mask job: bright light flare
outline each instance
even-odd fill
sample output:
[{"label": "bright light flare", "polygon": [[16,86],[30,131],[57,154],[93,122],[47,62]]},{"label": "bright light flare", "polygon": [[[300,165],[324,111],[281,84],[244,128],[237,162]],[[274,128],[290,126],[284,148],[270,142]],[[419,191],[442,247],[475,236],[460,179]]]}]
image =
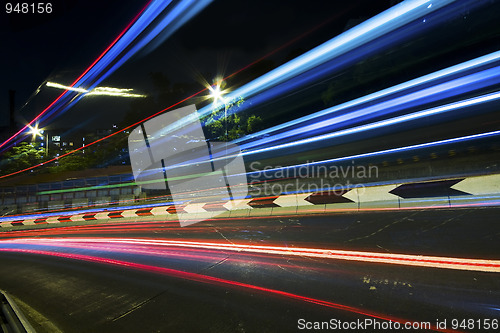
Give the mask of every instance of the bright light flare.
[{"label": "bright light flare", "polygon": [[219,101],[225,104],[226,100],[223,96],[228,92],[227,90],[223,90],[221,89],[222,81],[218,81],[215,87],[210,85],[206,87],[208,88],[210,92],[209,97],[213,99],[213,106],[217,105]]},{"label": "bright light flare", "polygon": [[30,130],[29,133],[32,134],[32,138],[34,139],[38,136],[43,139],[43,135],[42,134],[43,132],[44,131],[38,128],[38,124],[37,123],[34,127],[29,125],[28,126]]}]

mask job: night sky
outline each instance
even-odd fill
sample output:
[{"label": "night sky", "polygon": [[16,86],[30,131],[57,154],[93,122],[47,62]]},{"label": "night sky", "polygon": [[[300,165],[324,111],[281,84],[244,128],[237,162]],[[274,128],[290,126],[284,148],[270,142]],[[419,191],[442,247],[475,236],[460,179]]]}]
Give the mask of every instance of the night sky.
[{"label": "night sky", "polygon": [[[308,31],[313,31],[271,56],[271,60],[277,65],[334,37],[342,32],[348,24],[356,23],[375,15],[387,8],[395,1],[239,1],[220,1],[212,3],[197,16],[182,27],[171,37],[154,50],[143,50],[99,85],[123,88],[132,88],[136,91],[150,95],[155,93],[150,76],[150,72],[162,72],[172,83],[181,82],[203,86],[199,81],[200,75],[210,82],[218,75],[228,75]],[[124,28],[146,3],[146,1],[132,1],[58,0],[53,2],[53,13],[44,15],[22,14],[6,14],[3,5],[1,20],[1,39],[5,48],[1,53],[3,69],[0,91],[1,125],[7,125],[9,105],[8,94],[9,89],[16,90],[16,111],[18,119],[30,120],[60,94],[61,90],[43,87],[38,95],[32,95],[46,80],[68,85],[85,70]],[[126,112],[130,111],[130,100],[110,97],[95,97],[81,100],[78,104],[52,122],[51,127],[56,128],[70,127],[77,123],[89,130],[97,128],[109,128],[112,124],[120,122]]]}]

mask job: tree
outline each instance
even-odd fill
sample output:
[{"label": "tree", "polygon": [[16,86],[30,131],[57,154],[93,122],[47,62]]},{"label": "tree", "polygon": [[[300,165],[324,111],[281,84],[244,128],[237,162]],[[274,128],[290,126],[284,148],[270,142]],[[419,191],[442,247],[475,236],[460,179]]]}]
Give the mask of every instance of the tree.
[{"label": "tree", "polygon": [[213,110],[212,114],[202,119],[206,134],[208,139],[214,141],[232,141],[248,134],[254,133],[262,128],[262,122],[261,118],[255,115],[250,115],[246,112],[239,112],[239,108],[243,106],[244,100],[240,97],[232,101],[229,101],[217,108]]},{"label": "tree", "polygon": [[0,164],[0,174],[7,174],[28,168],[35,165],[42,163],[45,159],[45,149],[41,147],[39,143],[35,143],[21,142],[20,144],[15,146],[8,152],[4,155]]}]

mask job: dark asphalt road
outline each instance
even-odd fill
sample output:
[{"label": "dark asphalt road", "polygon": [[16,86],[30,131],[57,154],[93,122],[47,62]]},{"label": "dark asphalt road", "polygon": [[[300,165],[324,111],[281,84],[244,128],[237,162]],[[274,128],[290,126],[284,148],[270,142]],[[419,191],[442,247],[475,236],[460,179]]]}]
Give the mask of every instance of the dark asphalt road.
[{"label": "dark asphalt road", "polygon": [[[9,250],[0,254],[0,287],[23,302],[22,306],[39,324],[40,331],[87,332],[280,332],[298,331],[298,319],[309,321],[350,320],[372,318],[434,322],[446,319],[450,329],[452,319],[500,319],[500,273],[352,261],[324,258],[189,247],[120,244],[84,242],[77,246],[37,239],[32,237],[56,238],[65,241],[82,237],[133,238],[151,238],[162,240],[205,241],[268,246],[320,248],[327,249],[499,260],[500,246],[497,208],[407,211],[252,219],[212,220],[182,228],[159,221],[145,221],[134,225],[123,223],[93,226],[83,226],[0,234],[7,242],[0,242],[0,248]],[[12,236],[32,238],[30,242],[13,244]]]}]

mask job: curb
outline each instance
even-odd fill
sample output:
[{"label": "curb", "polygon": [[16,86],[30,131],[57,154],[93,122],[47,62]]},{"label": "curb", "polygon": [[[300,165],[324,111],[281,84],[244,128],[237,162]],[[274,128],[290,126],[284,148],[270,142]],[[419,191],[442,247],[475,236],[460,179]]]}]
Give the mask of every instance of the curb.
[{"label": "curb", "polygon": [[16,216],[1,218],[0,228],[76,222],[113,221],[122,219],[144,217],[162,217],[172,222],[181,218],[195,221],[216,218],[248,217],[323,213],[344,211],[351,212],[366,210],[388,210],[411,209],[440,208],[454,208],[476,206],[491,206],[500,205],[500,174],[464,178],[364,187],[360,186],[349,189],[336,191],[304,193],[244,199],[237,199],[232,201],[209,203],[191,203],[175,206],[171,204],[154,207],[72,214],[63,214],[45,217]]}]

